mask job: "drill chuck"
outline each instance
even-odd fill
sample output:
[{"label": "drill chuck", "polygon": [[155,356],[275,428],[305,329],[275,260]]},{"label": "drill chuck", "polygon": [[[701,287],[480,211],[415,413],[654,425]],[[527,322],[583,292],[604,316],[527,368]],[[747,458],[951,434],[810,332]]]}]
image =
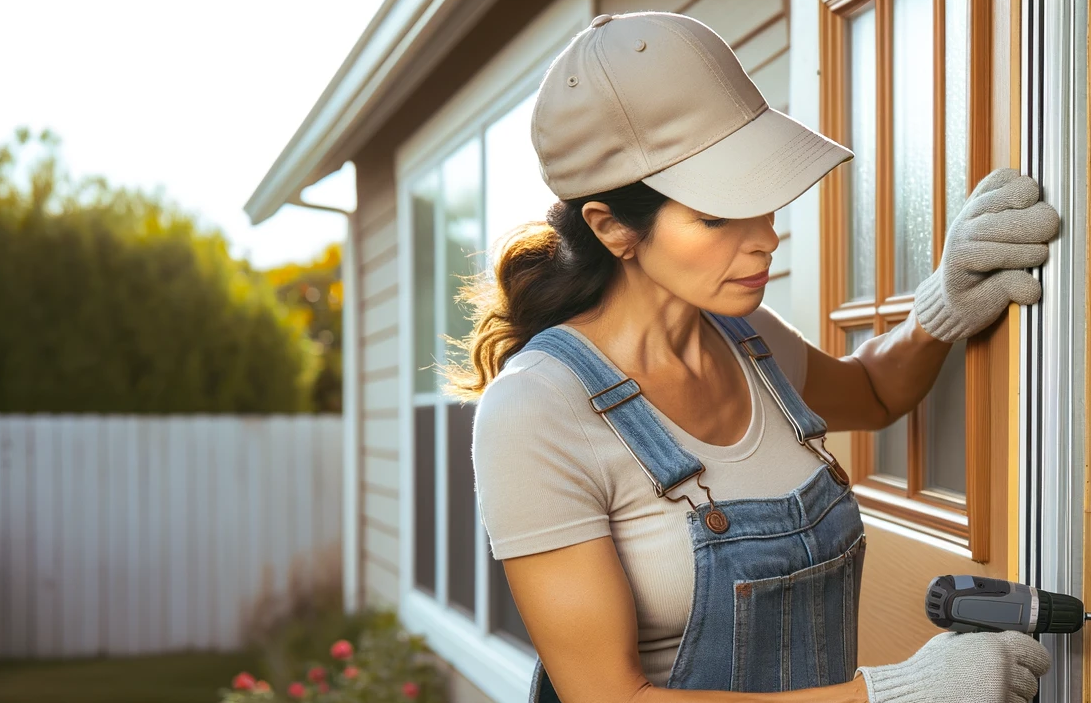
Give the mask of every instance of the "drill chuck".
[{"label": "drill chuck", "polygon": [[1085,611],[1082,601],[1072,596],[1049,592],[1020,583],[969,575],[945,576],[936,577],[928,586],[925,601],[926,613],[930,620],[939,627],[957,632],[974,632],[1014,630],[1030,634],[1047,633],[1071,634],[1080,630],[1085,620]]}]

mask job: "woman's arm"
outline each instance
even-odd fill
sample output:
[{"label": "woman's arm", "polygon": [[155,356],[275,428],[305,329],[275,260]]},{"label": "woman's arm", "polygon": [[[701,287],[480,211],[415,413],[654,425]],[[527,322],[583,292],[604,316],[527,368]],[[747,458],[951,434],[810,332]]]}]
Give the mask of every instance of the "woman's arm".
[{"label": "woman's arm", "polygon": [[803,396],[806,403],[827,421],[830,430],[875,430],[886,426],[915,407],[929,391],[953,342],[973,336],[997,320],[1012,302],[1027,306],[1040,300],[1041,286],[1025,269],[1042,265],[1048,257],[1047,242],[1058,234],[1058,213],[1040,198],[1038,183],[1012,169],[997,169],[980,181],[947,232],[939,267],[916,288],[912,315],[892,331],[866,342],[853,356],[837,360],[812,347],[808,347],[808,369]]},{"label": "woman's arm", "polygon": [[503,564],[515,602],[534,645],[561,700],[567,703],[794,703],[821,701],[827,703],[866,703],[868,699],[863,676],[841,685],[781,693],[760,694],[670,689],[652,686],[643,673],[638,655],[636,611],[632,593],[611,537],[606,536],[550,551],[503,560]]},{"label": "woman's arm", "polygon": [[807,345],[807,373],[803,397],[808,406],[825,419],[830,431],[881,429],[911,410],[921,402],[933,385],[952,345],[935,339],[918,324],[915,314],[911,313],[907,320],[887,333],[868,340],[851,356],[836,358],[811,345]]}]

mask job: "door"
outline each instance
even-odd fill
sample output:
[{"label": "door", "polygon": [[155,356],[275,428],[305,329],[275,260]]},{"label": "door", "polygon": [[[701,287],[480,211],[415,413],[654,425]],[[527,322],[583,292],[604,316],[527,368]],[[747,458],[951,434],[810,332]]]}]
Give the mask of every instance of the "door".
[{"label": "door", "polygon": [[[826,0],[820,10],[821,131],[852,148],[857,157],[823,181],[821,199],[821,274],[822,344],[828,352],[841,355],[905,320],[912,308],[914,288],[939,262],[946,230],[977,182],[996,166],[1019,166],[1019,59],[1018,10],[1005,0]],[[903,661],[938,631],[924,615],[923,593],[934,575],[966,573],[1013,579],[1018,573],[1019,437],[1018,415],[1020,312],[1015,306],[996,324],[953,350],[933,391],[916,410],[881,432],[837,436],[838,454],[848,459],[870,542],[862,595],[859,651],[862,665]]]}]

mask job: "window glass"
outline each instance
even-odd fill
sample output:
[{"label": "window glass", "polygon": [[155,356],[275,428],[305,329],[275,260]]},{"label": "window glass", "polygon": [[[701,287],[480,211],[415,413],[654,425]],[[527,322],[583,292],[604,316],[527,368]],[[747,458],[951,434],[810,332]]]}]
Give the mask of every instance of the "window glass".
[{"label": "window glass", "polygon": [[873,337],[873,332],[870,326],[865,328],[851,330],[847,332],[846,353],[851,354],[855,352],[864,342]]},{"label": "window glass", "polygon": [[968,194],[968,140],[969,44],[968,21],[969,9],[967,0],[946,0],[945,23],[945,65],[946,83],[945,87],[946,189],[946,224],[948,228],[965,202]]},{"label": "window glass", "polygon": [[451,604],[456,605],[472,617],[475,608],[476,536],[477,513],[471,452],[472,424],[475,405],[449,404],[447,408],[448,417],[447,482],[448,504],[447,518],[448,554],[448,599]]},{"label": "window glass", "polygon": [[485,133],[486,207],[485,218],[486,246],[490,269],[494,265],[498,241],[513,228],[530,220],[545,220],[547,208],[558,199],[546,186],[539,172],[538,159],[530,138],[531,115],[536,95],[532,94],[487,128]]},{"label": "window glass", "polygon": [[849,68],[851,73],[850,84],[851,146],[855,157],[850,163],[847,193],[851,200],[847,211],[850,222],[847,286],[847,299],[852,300],[869,299],[875,296],[876,183],[875,178],[876,148],[876,33],[874,8],[870,8],[851,19],[851,28]]},{"label": "window glass", "polygon": [[435,593],[436,538],[435,525],[436,490],[435,477],[435,408],[429,405],[415,408],[414,481],[414,558],[415,586],[430,593]]},{"label": "window glass", "polygon": [[908,414],[903,416],[887,427],[875,433],[875,474],[893,477],[905,481],[908,475]]},{"label": "window glass", "polygon": [[966,376],[965,372],[966,350],[966,341],[960,341],[953,346],[932,389],[925,400],[925,465],[923,486],[927,489],[950,493],[957,497],[964,497],[966,490],[966,438],[965,433],[966,415],[965,392]]},{"label": "window glass", "polygon": [[[904,480],[908,473],[908,416],[904,416],[890,426],[874,433],[875,460],[874,469],[876,474],[894,477]],[[870,327],[848,331],[847,335],[846,350],[851,354],[874,335]]]},{"label": "window glass", "polygon": [[437,380],[434,365],[437,343],[435,313],[435,230],[437,187],[437,178],[434,170],[417,183],[410,193],[413,237],[414,319],[414,392],[434,392]]},{"label": "window glass", "polygon": [[893,92],[894,204],[894,292],[898,294],[911,293],[932,271],[933,107],[933,35],[932,0],[894,0]]},{"label": "window glass", "polygon": [[[416,587],[434,596],[440,583],[447,584],[447,605],[473,619],[479,590],[486,585],[477,582],[477,549],[487,549],[487,542],[479,539],[477,506],[471,448],[474,407],[434,392],[439,387],[434,363],[453,361],[452,354],[463,352],[442,342],[443,335],[462,340],[473,330],[468,306],[455,300],[468,277],[479,273],[486,263],[486,239],[491,245],[517,225],[533,219],[542,219],[555,198],[542,181],[530,136],[530,120],[535,96],[529,96],[450,154],[409,188],[412,227],[414,363],[417,367],[433,367],[414,373],[414,566]],[[517,642],[530,643],[498,562],[491,566],[490,608],[494,630]],[[445,530],[447,573],[436,573],[437,529]],[[446,491],[438,496],[436,476],[442,470],[446,475]],[[437,508],[445,506],[445,521],[437,526]],[[446,437],[437,437],[438,426],[446,424]]]},{"label": "window glass", "polygon": [[490,592],[491,596],[491,621],[494,632],[514,639],[516,643],[531,645],[531,640],[520,615],[511,592],[503,567],[503,562],[498,560],[491,560],[490,570],[491,578]]},{"label": "window glass", "polygon": [[[460,289],[467,281],[463,279],[483,269],[481,198],[481,141],[475,137],[446,159],[442,166],[442,183],[445,242],[445,333],[454,339],[462,339],[473,329],[467,306],[454,300]],[[449,356],[463,352],[448,345],[445,353]]]},{"label": "window glass", "polygon": [[[959,498],[964,498],[966,490],[965,384],[966,344],[963,340],[953,346],[936,382],[925,401],[925,472],[923,485],[926,489],[950,493]],[[945,21],[945,111],[946,225],[950,225],[967,199],[968,191],[969,116],[968,105],[969,81],[969,4],[967,0],[946,0]]]}]

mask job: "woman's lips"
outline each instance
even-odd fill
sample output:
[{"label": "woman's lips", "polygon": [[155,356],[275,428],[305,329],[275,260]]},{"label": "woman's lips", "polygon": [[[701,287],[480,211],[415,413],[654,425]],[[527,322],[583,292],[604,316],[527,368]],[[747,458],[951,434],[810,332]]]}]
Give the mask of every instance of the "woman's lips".
[{"label": "woman's lips", "polygon": [[769,279],[769,272],[767,268],[765,271],[750,277],[738,279],[732,279],[732,282],[751,288],[759,288],[765,286]]}]

